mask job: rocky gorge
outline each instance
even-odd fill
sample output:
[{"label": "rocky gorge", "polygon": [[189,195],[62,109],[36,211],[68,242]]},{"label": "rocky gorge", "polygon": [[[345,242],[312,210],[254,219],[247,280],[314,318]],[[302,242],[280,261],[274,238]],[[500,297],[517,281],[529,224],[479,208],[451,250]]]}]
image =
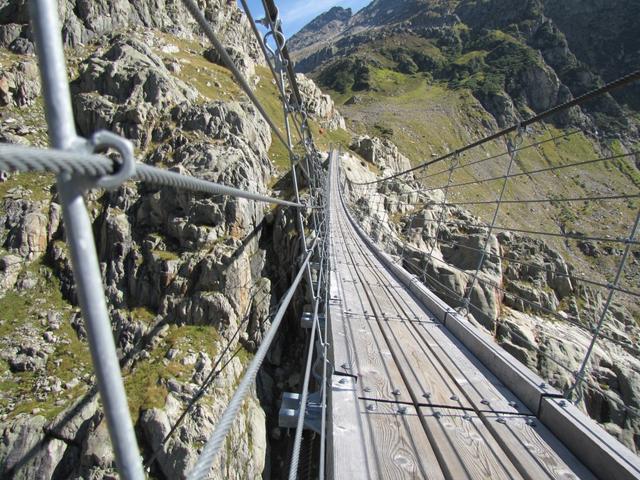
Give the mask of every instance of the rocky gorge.
[{"label": "rocky gorge", "polygon": [[[113,330],[119,354],[132,417],[148,473],[153,478],[183,478],[207,440],[268,325],[270,312],[288,285],[292,272],[286,268],[298,255],[294,222],[286,210],[231,197],[194,194],[167,187],[128,183],[113,191],[93,191],[87,196]],[[272,136],[265,120],[242,94],[179,1],[149,2],[145,0],[89,2],[76,0],[59,2],[77,127],[83,137],[105,128],[133,141],[138,160],[180,173],[265,194],[282,173],[272,161]],[[82,316],[78,307],[59,202],[53,177],[32,173],[2,177],[0,219],[0,385],[0,476],[4,478],[117,478],[113,455],[95,384]],[[47,143],[39,79],[26,2],[10,1],[0,3],[0,141],[45,147]],[[265,419],[276,411],[278,391],[297,388],[295,351],[284,351],[285,328],[228,438],[210,478],[268,478],[278,467],[268,444],[281,433]],[[231,1],[211,0],[202,3],[206,15],[244,75],[250,78],[264,102],[278,104],[275,87],[267,79],[261,53],[243,13]],[[310,116],[327,130],[341,126],[341,119],[330,100],[310,80],[300,78]],[[188,406],[193,407],[174,433],[170,431]]]},{"label": "rocky gorge", "polygon": [[[291,279],[291,266],[300,254],[295,224],[288,211],[229,197],[188,194],[174,189],[129,183],[112,192],[96,191],[87,196],[114,330],[138,441],[151,478],[184,478],[214,427],[269,323],[269,316]],[[527,2],[527,8],[514,8],[514,2],[375,2],[363,14],[335,8],[290,42],[300,61],[299,85],[319,141],[343,143],[342,165],[352,182],[369,181],[408,168],[420,156],[437,155],[597,84],[604,76],[607,51],[585,52],[574,44],[586,27],[563,12],[562,2]],[[105,128],[132,140],[140,161],[181,173],[263,193],[289,191],[288,163],[264,120],[244,96],[179,1],[116,0],[106,1],[62,0],[60,4],[77,128],[84,137]],[[0,478],[117,478],[115,465],[91,367],[85,329],[77,301],[54,179],[40,174],[2,175],[0,214]],[[489,237],[488,255],[471,290],[470,322],[489,333],[511,354],[562,391],[569,387],[592,333],[591,329],[604,300],[603,291],[570,279],[615,263],[622,251],[583,241],[572,250],[527,235],[504,232]],[[405,268],[426,278],[428,286],[455,308],[468,288],[487,234],[480,212],[444,204],[445,192],[412,178],[345,193],[364,229],[388,252],[404,259]],[[299,390],[301,349],[295,315],[291,316],[274,346],[212,472],[212,478],[283,478],[288,458],[280,450],[288,438],[276,423],[280,392]],[[588,383],[580,392],[580,405],[633,452],[640,448],[640,364],[636,358],[639,335],[637,304],[614,301],[588,369]],[[0,1],[0,141],[45,147],[47,143],[39,79],[25,1]],[[632,120],[600,137],[599,125],[628,111],[629,96],[610,98],[589,112],[576,109],[543,132],[562,133],[566,127],[582,127],[587,133],[533,159],[547,164],[632,149],[638,126]],[[228,51],[272,114],[281,116],[281,105],[244,16],[232,1],[208,0],[201,4]],[[561,193],[531,182],[518,193],[558,194],[596,185],[604,194],[636,187],[634,172],[617,165],[604,173],[580,172]],[[512,81],[488,53],[493,50],[512,52],[527,66]],[[571,217],[552,210],[543,225],[558,223],[565,231],[586,232],[587,211]],[[616,229],[637,206],[631,201],[629,207],[593,220]],[[499,22],[481,15],[484,7],[514,12]],[[633,251],[627,281],[637,282],[638,255]],[[633,64],[635,46],[631,39],[619,68]],[[194,399],[198,399],[190,413],[169,438],[170,430]],[[392,103],[398,94],[414,109],[409,114]],[[537,218],[538,212],[514,212],[514,218]],[[479,81],[502,79],[499,90]],[[429,113],[429,119],[413,117],[416,107]],[[544,61],[529,56],[535,43]],[[415,43],[414,29],[429,41]],[[494,146],[481,153],[486,157],[499,151]],[[598,12],[595,0],[584,7]],[[571,34],[562,22],[576,25]],[[323,94],[314,79],[333,95]],[[414,10],[430,3],[429,12]],[[622,32],[627,24],[617,17]]]}]

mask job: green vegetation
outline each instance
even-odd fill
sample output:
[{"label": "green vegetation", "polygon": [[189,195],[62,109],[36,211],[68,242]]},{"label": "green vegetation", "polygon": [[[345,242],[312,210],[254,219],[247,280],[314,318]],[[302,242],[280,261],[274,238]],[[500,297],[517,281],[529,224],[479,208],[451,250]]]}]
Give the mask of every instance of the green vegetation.
[{"label": "green vegetation", "polygon": [[[24,267],[21,274],[30,275],[36,280],[36,285],[31,289],[18,293],[8,290],[0,300],[0,308],[2,323],[0,327],[0,337],[17,339],[26,336],[32,336],[34,330],[41,336],[46,330],[40,320],[40,315],[48,311],[61,312],[62,318],[59,329],[52,333],[57,337],[65,340],[56,343],[48,357],[46,367],[48,376],[56,376],[64,384],[91,373],[90,353],[86,344],[79,340],[69,320],[73,308],[62,298],[59,282],[50,269],[40,261],[36,261]],[[9,412],[9,418],[21,413],[28,413],[37,408],[40,414],[49,419],[54,417],[74,399],[86,390],[86,384],[81,382],[57,395],[49,395],[46,400],[37,400],[35,396],[39,375],[33,372],[10,373],[7,361],[0,361],[0,392],[10,392],[13,400],[18,400],[14,409]],[[10,401],[7,397],[0,397],[0,405],[4,410]],[[56,402],[62,398],[66,402]]]},{"label": "green vegetation", "polygon": [[180,258],[179,254],[170,251],[164,250],[153,250],[152,252],[153,256],[163,261],[168,261],[179,260]]},{"label": "green vegetation", "polygon": [[176,77],[197,89],[201,96],[201,101],[222,100],[229,100],[238,99],[241,95],[241,90],[237,85],[230,71],[226,68],[208,61],[203,55],[204,49],[198,42],[179,38],[165,34],[160,34],[167,44],[174,45],[180,50],[175,53],[166,53],[159,50],[155,52],[167,61],[176,61],[179,66],[179,70],[173,73]]},{"label": "green vegetation", "polygon": [[55,182],[55,177],[51,174],[45,174],[37,172],[27,172],[25,173],[12,173],[8,180],[0,183],[0,198],[6,198],[10,191],[15,188],[21,187],[31,192],[28,198],[32,201],[44,201],[51,198],[51,190],[52,186]]}]

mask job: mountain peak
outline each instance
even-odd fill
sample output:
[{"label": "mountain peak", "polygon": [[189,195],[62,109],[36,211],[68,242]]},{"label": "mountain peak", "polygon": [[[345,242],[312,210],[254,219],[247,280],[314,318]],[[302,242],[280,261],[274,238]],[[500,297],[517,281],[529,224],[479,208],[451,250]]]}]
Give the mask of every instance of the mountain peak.
[{"label": "mountain peak", "polygon": [[342,32],[349,23],[353,16],[351,8],[346,8],[336,6],[325,12],[314,19],[289,40],[290,49],[295,50],[302,50],[313,45],[318,37],[325,39],[332,38],[336,35]]}]

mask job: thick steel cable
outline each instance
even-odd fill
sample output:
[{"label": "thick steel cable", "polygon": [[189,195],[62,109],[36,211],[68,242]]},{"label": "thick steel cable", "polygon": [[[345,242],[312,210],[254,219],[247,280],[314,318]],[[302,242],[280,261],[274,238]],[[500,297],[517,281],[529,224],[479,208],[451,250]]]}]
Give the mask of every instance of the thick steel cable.
[{"label": "thick steel cable", "polygon": [[565,103],[561,104],[510,127],[509,127],[440,157],[403,171],[371,182],[361,182],[362,185],[379,183],[403,176],[442,161],[489,142],[543,120],[553,115],[584,103],[595,98],[627,85],[640,79],[640,70],[637,70],[627,75]]},{"label": "thick steel cable", "polygon": [[[579,133],[587,131],[583,129],[575,130],[556,136],[517,148],[515,151],[519,152],[540,146],[541,145],[563,139]],[[489,157],[476,160],[458,166],[454,170],[465,168],[496,159],[509,154],[509,152],[507,151]],[[429,174],[414,177],[417,180],[425,180],[448,172],[451,169],[444,169],[437,172]]]},{"label": "thick steel cable", "polygon": [[[114,161],[102,155],[69,152],[51,149],[43,149],[5,144],[0,144],[0,170],[25,172],[34,171],[50,172],[56,174],[67,173],[99,178],[113,173],[114,167]],[[215,195],[227,195],[262,202],[291,207],[305,207],[300,203],[287,201],[251,192],[180,174],[137,162],[135,173],[131,179],[149,183]]]},{"label": "thick steel cable", "polygon": [[306,257],[289,289],[283,298],[281,305],[276,314],[269,330],[263,339],[258,350],[246,370],[240,383],[220,419],[213,433],[204,448],[193,469],[187,475],[188,480],[201,480],[207,477],[215,459],[221,448],[226,437],[245,398],[248,394],[252,385],[276,335],[285,313],[302,279],[317,245],[317,239]]},{"label": "thick steel cable", "polygon": [[[142,480],[144,476],[139,449],[130,413],[106,302],[91,220],[84,199],[86,191],[84,179],[62,173],[57,176],[57,184],[69,253],[76,289],[76,295],[86,327],[88,344],[105,420],[108,429],[116,465],[123,480]],[[38,61],[42,88],[42,95],[50,145],[60,150],[72,151],[82,147],[76,132],[62,39],[58,3],[53,0],[33,0],[29,2],[29,12]]]},{"label": "thick steel cable", "polygon": [[278,138],[289,151],[290,149],[283,135],[270,117],[261,103],[253,92],[247,81],[227,52],[224,46],[220,41],[199,7],[194,0],[181,0],[216,49],[226,66],[230,70],[245,93],[256,107]]}]

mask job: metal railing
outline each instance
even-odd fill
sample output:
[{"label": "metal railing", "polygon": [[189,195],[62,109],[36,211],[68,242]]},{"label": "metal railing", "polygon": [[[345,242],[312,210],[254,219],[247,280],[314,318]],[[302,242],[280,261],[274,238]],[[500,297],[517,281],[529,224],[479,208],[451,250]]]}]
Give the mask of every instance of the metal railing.
[{"label": "metal railing", "polygon": [[[97,188],[116,188],[126,181],[135,180],[215,195],[227,195],[294,208],[302,255],[295,277],[270,318],[271,325],[209,440],[188,477],[193,480],[207,477],[217,453],[254,381],[288,308],[304,281],[308,298],[313,301],[313,331],[309,342],[302,396],[307,399],[310,367],[316,348],[315,334],[318,332],[319,360],[323,362],[323,402],[326,402],[327,349],[326,332],[321,331],[318,316],[326,309],[328,287],[326,222],[323,218],[329,179],[323,170],[288,53],[277,10],[272,0],[263,1],[268,33],[263,39],[246,3],[242,0],[246,15],[278,87],[283,107],[285,133],[281,131],[259,100],[194,0],[182,0],[185,6],[215,48],[241,88],[269,125],[277,140],[283,143],[290,155],[294,200],[276,198],[178,174],[136,162],[131,142],[110,132],[97,132],[89,139],[80,138],[76,132],[57,6],[55,0],[31,0],[30,11],[40,71],[51,149],[38,149],[14,145],[0,145],[0,170],[17,171],[46,171],[56,174],[66,233],[81,310],[87,326],[89,346],[118,470],[123,479],[141,479],[145,476],[130,414],[111,327],[91,222],[83,196],[87,191]],[[237,351],[224,361],[245,322],[243,321],[216,362],[210,374],[162,443],[166,442],[215,378],[236,355]],[[290,478],[296,478],[305,407],[303,401],[295,437]],[[298,176],[301,169],[308,183],[307,201],[303,202]],[[93,153],[104,147],[118,151],[119,161]],[[293,124],[304,153],[296,153],[291,124]],[[157,449],[146,464],[151,465],[158,453]],[[312,262],[321,266],[316,273],[312,268]],[[269,46],[268,37],[273,37],[274,48]],[[312,231],[313,240],[307,238],[307,231]],[[325,424],[325,409],[323,404],[323,428]],[[317,283],[312,279],[315,272],[318,277]]]},{"label": "metal railing", "polygon": [[[628,178],[626,191],[614,191],[607,185],[579,195],[564,185],[557,193],[541,184],[561,184],[578,176],[581,170],[590,167],[615,170],[622,177],[635,168],[639,151],[606,151],[597,158],[574,157],[553,162],[541,154],[546,165],[535,165],[521,157],[525,152],[558,151],[563,143],[578,135],[602,147],[604,143],[593,130],[581,129],[552,134],[547,138],[537,136],[525,144],[534,126],[541,125],[540,133],[549,130],[540,122],[551,120],[553,115],[595,99],[640,79],[640,72],[635,72],[591,92],[520,123],[411,168],[368,181],[350,179],[344,174],[341,178],[341,189],[352,215],[379,245],[444,300],[464,315],[478,319],[489,314],[476,296],[479,289],[498,299],[490,330],[498,342],[509,341],[526,345],[538,356],[572,379],[564,385],[549,379],[570,400],[589,410],[585,402],[585,391],[601,395],[635,419],[640,413],[637,408],[606,392],[590,373],[594,367],[594,352],[600,343],[605,351],[611,344],[632,357],[640,353],[640,338],[622,336],[611,330],[612,306],[636,306],[640,293],[637,285],[624,280],[631,258],[639,256],[640,185]],[[520,333],[517,328],[501,329],[501,310],[507,298],[511,308],[571,325],[582,339],[562,338],[558,342],[570,342],[581,354],[580,361],[572,364],[554,355],[553,351]],[[558,221],[558,230],[531,226],[526,218],[517,218],[515,207],[533,208],[538,206],[555,208],[578,219],[582,210],[595,210],[605,219],[603,212],[626,212],[628,222],[623,230],[611,224],[596,225],[588,231],[574,232]],[[508,268],[529,269],[541,278],[560,278],[571,284],[571,292],[563,298],[554,296],[559,303],[549,304],[538,298],[527,297],[511,284],[503,269]],[[581,244],[614,252],[609,255],[609,269],[594,267],[572,268],[568,257],[559,251],[578,251]],[[509,249],[508,238],[525,241],[552,243],[562,262],[558,264]],[[459,283],[445,282],[437,269],[445,267],[461,279]],[[469,262],[447,261],[457,251],[467,255]],[[628,310],[628,323],[636,324],[638,311]],[[558,304],[574,302],[575,311],[566,312]],[[493,248],[499,235],[506,247],[501,250]],[[586,306],[581,299],[586,295],[598,301]],[[523,198],[512,192],[532,192],[536,194]],[[494,265],[500,265],[500,275],[491,275]],[[552,332],[543,329],[536,334],[551,337]],[[478,238],[476,243],[465,241],[470,234]],[[437,164],[443,164],[435,172],[430,169]],[[527,183],[530,188],[518,188]]]}]

